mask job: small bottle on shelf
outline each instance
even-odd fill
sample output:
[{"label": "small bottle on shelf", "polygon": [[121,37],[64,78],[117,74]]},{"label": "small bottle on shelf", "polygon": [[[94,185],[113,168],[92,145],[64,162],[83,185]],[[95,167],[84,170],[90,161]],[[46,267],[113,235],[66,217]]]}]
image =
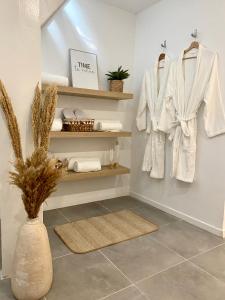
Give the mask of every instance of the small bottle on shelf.
[{"label": "small bottle on shelf", "polygon": [[119,143],[117,140],[114,146],[110,148],[109,153],[110,168],[117,168],[119,165]]}]

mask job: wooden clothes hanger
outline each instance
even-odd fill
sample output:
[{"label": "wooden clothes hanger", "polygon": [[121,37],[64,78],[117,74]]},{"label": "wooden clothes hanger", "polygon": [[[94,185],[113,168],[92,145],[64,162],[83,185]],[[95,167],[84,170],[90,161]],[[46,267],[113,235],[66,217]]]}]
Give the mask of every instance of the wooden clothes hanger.
[{"label": "wooden clothes hanger", "polygon": [[[199,41],[198,43],[195,39],[195,41],[193,41],[189,47],[185,50],[184,51],[184,55],[186,54],[193,49],[199,49]],[[195,30],[191,35],[192,37],[196,39],[198,34],[198,33],[196,28]],[[189,57],[183,58],[183,60],[191,59],[195,59],[198,57],[196,56],[193,56]]]},{"label": "wooden clothes hanger", "polygon": [[159,56],[158,62],[159,60],[159,62],[165,59],[165,53],[161,53]]},{"label": "wooden clothes hanger", "polygon": [[[166,55],[165,52],[163,52],[159,55],[158,62],[159,63],[161,62],[159,61],[165,60]],[[161,44],[161,47],[164,49],[168,48],[167,47],[167,42],[165,39],[164,43]],[[159,65],[158,68],[159,69],[165,68],[163,67],[165,66],[160,67]]]},{"label": "wooden clothes hanger", "polygon": [[[165,53],[161,53],[159,56],[158,63],[160,63],[160,61],[165,60]],[[162,69],[165,67],[163,66],[159,66],[158,64],[158,69]]]}]

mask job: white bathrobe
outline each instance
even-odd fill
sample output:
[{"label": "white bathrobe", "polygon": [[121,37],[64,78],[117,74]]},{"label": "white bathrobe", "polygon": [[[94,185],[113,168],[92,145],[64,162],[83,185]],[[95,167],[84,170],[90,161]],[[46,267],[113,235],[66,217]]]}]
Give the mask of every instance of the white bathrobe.
[{"label": "white bathrobe", "polygon": [[162,109],[163,104],[163,100],[165,97],[165,93],[169,71],[170,64],[170,60],[166,54],[164,62],[164,68],[158,69],[159,65],[159,61],[157,60],[152,70],[145,73],[142,85],[141,92],[136,120],[138,130],[146,130],[148,135],[147,144],[145,150],[144,158],[142,168],[143,171],[150,172],[150,177],[159,179],[164,177],[165,146],[165,133],[158,130],[158,123]]},{"label": "white bathrobe", "polygon": [[[173,141],[173,157],[172,176],[179,180],[191,183],[194,179],[195,172],[196,150],[197,122],[197,113],[202,102],[205,102],[204,113],[204,119],[205,129],[208,137],[212,137],[221,134],[225,132],[225,116],[223,103],[221,95],[218,71],[218,58],[217,54],[200,45],[199,49],[193,49],[185,55],[183,50],[177,62],[173,62],[171,65],[166,95],[160,121],[159,128],[165,132],[170,133],[169,139]],[[183,57],[197,56],[198,58],[183,60]]]}]

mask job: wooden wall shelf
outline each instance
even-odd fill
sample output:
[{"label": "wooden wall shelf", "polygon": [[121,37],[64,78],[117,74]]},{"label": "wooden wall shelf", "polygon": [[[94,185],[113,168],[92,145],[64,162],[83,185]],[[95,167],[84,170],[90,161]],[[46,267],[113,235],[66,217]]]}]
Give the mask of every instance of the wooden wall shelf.
[{"label": "wooden wall shelf", "polygon": [[[129,100],[133,99],[133,94],[131,93],[112,92],[108,91],[100,90],[86,89],[82,88],[78,88],[63,86],[58,86],[58,94],[61,95],[67,95],[74,96],[91,98],[100,99],[119,100]],[[44,90],[45,89],[47,85],[43,84],[42,86],[42,90]]]},{"label": "wooden wall shelf", "polygon": [[87,179],[97,178],[104,177],[116,176],[118,175],[129,174],[130,172],[131,171],[127,168],[119,165],[117,168],[112,169],[108,166],[104,166],[103,165],[102,170],[93,172],[82,173],[78,173],[71,171],[67,172],[67,173],[62,179],[63,182],[68,181],[77,181]]},{"label": "wooden wall shelf", "polygon": [[50,132],[50,138],[58,139],[73,138],[107,138],[126,137],[131,137],[131,132],[122,131],[120,132],[102,132],[98,131],[88,132],[70,132],[64,131],[56,132],[58,131],[54,131]]}]

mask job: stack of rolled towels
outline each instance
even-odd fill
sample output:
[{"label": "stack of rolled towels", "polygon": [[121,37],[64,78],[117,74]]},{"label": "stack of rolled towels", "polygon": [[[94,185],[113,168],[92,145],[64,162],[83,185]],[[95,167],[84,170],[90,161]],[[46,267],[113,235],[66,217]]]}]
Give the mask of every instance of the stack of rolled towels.
[{"label": "stack of rolled towels", "polygon": [[64,108],[62,112],[64,120],[70,121],[77,120],[85,120],[90,119],[85,112],[79,109],[75,109],[75,110],[68,108]]},{"label": "stack of rolled towels", "polygon": [[[83,111],[84,110],[78,109],[64,108],[62,111],[63,120],[60,118],[55,118],[52,125],[52,131],[61,131],[63,127],[63,122],[64,121],[86,120],[92,119]],[[123,127],[121,121],[117,120],[95,120],[94,126],[94,130],[97,131],[102,131],[117,132],[122,131]]]},{"label": "stack of rolled towels", "polygon": [[82,172],[87,172],[100,171],[101,169],[101,163],[99,158],[84,158],[70,157],[72,158],[68,159],[68,167],[67,167],[69,171]]},{"label": "stack of rolled towels", "polygon": [[69,86],[69,81],[68,77],[52,74],[43,72],[41,76],[42,82],[44,84],[53,84],[61,86]]},{"label": "stack of rolled towels", "polygon": [[[73,110],[69,108],[64,108],[62,112],[64,122],[65,121],[82,120],[86,120],[90,118],[83,112],[83,111],[79,109]],[[63,127],[63,122],[61,118],[55,118],[53,121],[51,129],[51,131],[61,131]]]},{"label": "stack of rolled towels", "polygon": [[114,132],[121,131],[123,128],[122,123],[118,120],[100,120],[99,122],[99,120],[95,122],[95,130],[102,131],[116,131]]},{"label": "stack of rolled towels", "polygon": [[[94,130],[99,131],[121,131],[123,128],[122,123],[118,120],[95,120],[94,126]],[[74,109],[66,108],[62,110],[64,120],[70,121],[75,120],[84,120],[91,119],[83,110],[76,108],[78,109]]]}]

